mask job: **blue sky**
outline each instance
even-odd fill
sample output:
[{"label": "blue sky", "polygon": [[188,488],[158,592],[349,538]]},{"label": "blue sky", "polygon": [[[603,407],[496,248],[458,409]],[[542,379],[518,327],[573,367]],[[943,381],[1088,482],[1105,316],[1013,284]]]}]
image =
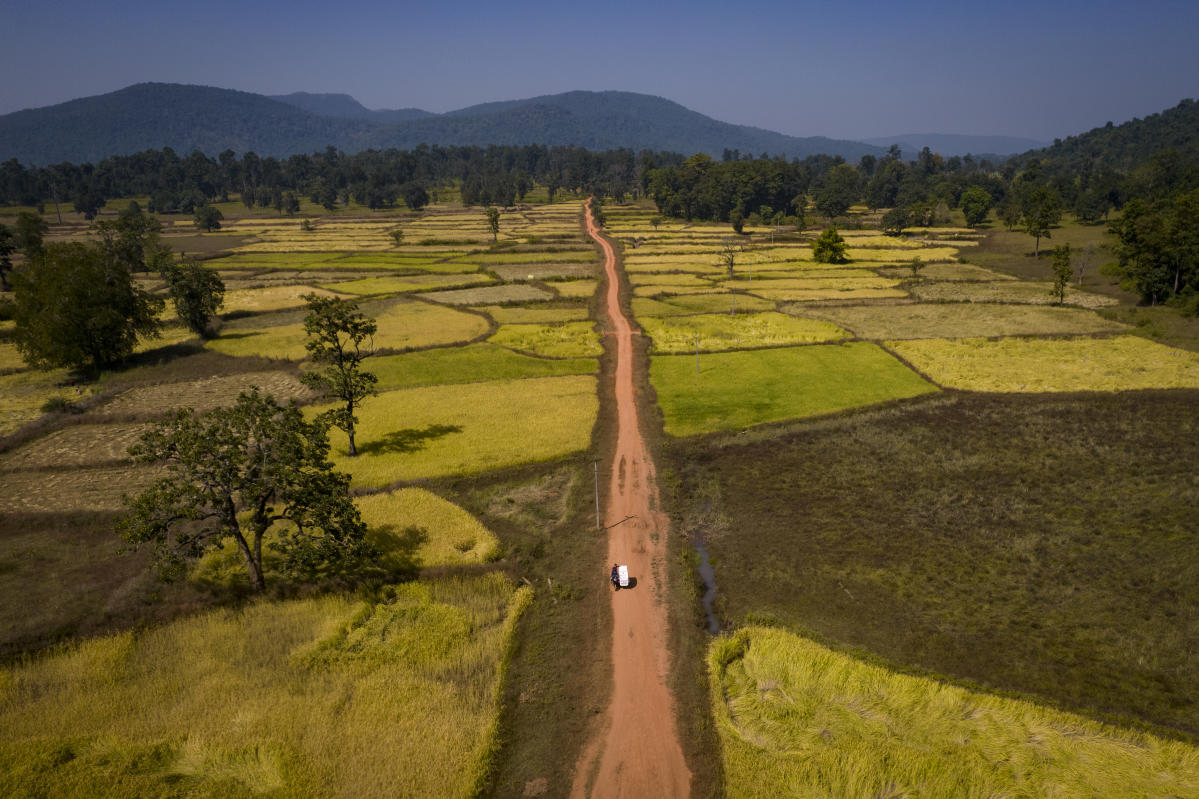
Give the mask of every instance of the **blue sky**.
[{"label": "blue sky", "polygon": [[372,108],[419,107],[439,112],[483,102],[579,89],[616,89],[660,95],[719,119],[801,135],[862,138],[912,132],[998,134],[1050,139],[1160,111],[1199,93],[1199,2],[1176,0],[993,3],[859,0],[853,3],[809,2],[569,2],[267,2],[216,0],[189,3],[136,0],[29,2],[0,0],[4,32],[0,55],[0,114],[110,91],[141,81],[196,83],[263,93],[346,92]]}]

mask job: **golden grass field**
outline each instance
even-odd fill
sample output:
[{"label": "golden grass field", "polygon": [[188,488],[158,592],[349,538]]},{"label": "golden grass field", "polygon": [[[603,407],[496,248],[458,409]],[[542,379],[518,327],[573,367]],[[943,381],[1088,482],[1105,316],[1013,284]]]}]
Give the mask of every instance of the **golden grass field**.
[{"label": "golden grass field", "polygon": [[1050,339],[1023,338],[889,341],[885,345],[941,386],[966,390],[1000,392],[1111,391],[1159,388],[1199,388],[1199,353],[1169,347],[1138,337],[1125,335],[1108,338],[1072,338]]},{"label": "golden grass field", "polygon": [[642,327],[652,340],[651,353],[676,354],[698,351],[707,352],[736,349],[748,349],[833,341],[851,337],[845,331],[830,322],[792,317],[774,312],[732,314],[708,314],[684,316],[649,317],[642,320]]},{"label": "golden grass field", "polygon": [[488,341],[519,352],[547,358],[570,358],[599,356],[603,350],[599,335],[594,329],[594,323],[586,321],[555,324],[502,324]]},{"label": "golden grass field", "polygon": [[58,397],[73,401],[92,394],[92,390],[68,385],[70,378],[65,368],[51,371],[22,371],[0,376],[0,435],[6,435],[41,416],[41,406],[51,398]]},{"label": "golden grass field", "polygon": [[395,587],[384,600],[371,605],[346,596],[254,603],[242,608],[209,612],[139,633],[128,632],[77,644],[50,656],[0,671],[0,793],[7,796],[117,797],[258,795],[352,797],[391,795],[469,797],[484,781],[498,745],[500,688],[516,621],[532,595],[497,573],[481,577],[429,580]]},{"label": "golden grass field", "polygon": [[[595,376],[580,375],[435,386],[386,392],[367,400],[358,412],[358,458],[346,457],[346,438],[335,430],[331,435],[334,465],[352,475],[354,485],[378,488],[400,481],[459,474],[475,474],[497,468],[552,459],[587,449],[598,410]],[[322,406],[310,407],[312,414],[323,410]]]},{"label": "golden grass field", "polygon": [[598,284],[598,280],[588,279],[562,281],[551,284],[560,297],[570,299],[588,299],[595,294]]},{"label": "golden grass field", "polygon": [[1026,701],[980,693],[926,678],[896,673],[837,652],[783,630],[750,626],[713,642],[708,652],[712,708],[721,745],[727,794],[731,799],[790,797],[1015,797],[1068,799],[1098,797],[1199,797],[1199,747],[1113,727]]},{"label": "golden grass field", "polygon": [[[423,488],[404,488],[393,492],[357,497],[355,501],[369,530],[372,542],[384,552],[384,561],[402,550],[401,544],[410,528],[418,528],[423,534],[414,538],[418,544],[412,553],[403,552],[403,559],[411,557],[416,567],[486,563],[498,556],[500,543],[497,537],[472,515],[450,502]],[[392,566],[405,566],[402,562]]]},{"label": "golden grass field", "polygon": [[[394,303],[374,316],[379,326],[372,343],[376,349],[401,349],[454,344],[468,341],[484,334],[488,329],[487,321],[480,316],[435,304],[406,300]],[[300,361],[306,357],[306,334],[302,323],[260,328],[225,328],[219,337],[208,341],[205,346],[217,352],[237,356],[251,355]]]},{"label": "golden grass field", "polygon": [[[921,300],[939,302],[1016,303],[1046,305],[1056,304],[1057,300],[1050,283],[1004,280],[991,283],[957,282],[919,282],[912,285],[911,292]],[[1118,304],[1115,298],[1069,288],[1065,296],[1065,304],[1087,308],[1097,308]]]}]

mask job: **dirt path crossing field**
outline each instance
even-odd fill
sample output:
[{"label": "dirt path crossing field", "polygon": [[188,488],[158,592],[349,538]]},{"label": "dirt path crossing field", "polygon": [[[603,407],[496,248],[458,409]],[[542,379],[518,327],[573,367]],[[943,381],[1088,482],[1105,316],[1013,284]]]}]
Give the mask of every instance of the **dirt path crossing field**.
[{"label": "dirt path crossing field", "polygon": [[[618,420],[616,445],[604,525],[614,525],[608,532],[608,568],[614,563],[627,564],[636,586],[611,594],[614,621],[612,645],[614,683],[610,702],[600,726],[591,734],[575,773],[572,797],[688,797],[691,779],[679,739],[673,699],[667,684],[668,662],[664,590],[667,520],[659,511],[654,466],[640,430],[634,383],[632,329],[620,306],[614,249],[594,225],[589,204],[586,212],[587,230],[603,249],[608,284],[606,306],[617,343],[614,393]],[[607,570],[598,571],[596,579],[602,579]]]}]

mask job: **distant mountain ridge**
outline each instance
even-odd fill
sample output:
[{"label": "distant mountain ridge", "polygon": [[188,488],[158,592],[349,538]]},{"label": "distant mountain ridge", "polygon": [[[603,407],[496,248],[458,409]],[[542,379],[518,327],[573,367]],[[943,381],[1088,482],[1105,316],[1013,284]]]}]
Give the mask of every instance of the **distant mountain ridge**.
[{"label": "distant mountain ridge", "polygon": [[932,133],[915,134],[910,133],[891,136],[862,139],[864,143],[888,148],[893,144],[899,144],[904,154],[913,156],[926,146],[933,152],[946,157],[972,155],[1009,156],[1049,146],[1050,142],[1018,137],[982,135]]},{"label": "distant mountain ridge", "polygon": [[446,145],[573,145],[595,150],[619,148],[665,150],[689,154],[703,152],[719,157],[725,148],[746,153],[804,157],[815,154],[839,155],[853,162],[867,154],[880,155],[886,150],[864,143],[818,137],[793,137],[764,129],[721,122],[662,98],[628,92],[575,92],[482,104],[438,115],[416,109],[370,111],[349,95],[297,93],[272,97],[227,89],[179,84],[143,83],[106,94],[0,116],[0,161],[12,158],[27,164],[97,161],[106,157],[169,147],[183,155],[197,149],[211,156],[227,150],[280,157],[319,151],[331,146],[351,154],[366,149],[410,149],[422,143]]}]

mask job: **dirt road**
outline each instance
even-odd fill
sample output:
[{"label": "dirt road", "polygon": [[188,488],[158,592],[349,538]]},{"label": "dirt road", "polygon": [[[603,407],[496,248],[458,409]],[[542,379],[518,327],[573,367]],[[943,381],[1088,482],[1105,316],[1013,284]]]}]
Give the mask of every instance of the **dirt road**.
[{"label": "dirt road", "polygon": [[618,430],[604,525],[614,525],[608,532],[608,565],[597,564],[597,579],[603,579],[612,563],[628,564],[634,587],[611,594],[614,621],[612,648],[614,683],[609,707],[585,748],[575,773],[572,797],[688,797],[691,779],[678,735],[673,698],[667,685],[668,662],[664,589],[667,519],[659,512],[655,470],[640,430],[634,383],[632,328],[621,308],[614,250],[595,225],[587,206],[587,231],[603,248],[608,284],[606,306],[617,344],[615,391]]}]

